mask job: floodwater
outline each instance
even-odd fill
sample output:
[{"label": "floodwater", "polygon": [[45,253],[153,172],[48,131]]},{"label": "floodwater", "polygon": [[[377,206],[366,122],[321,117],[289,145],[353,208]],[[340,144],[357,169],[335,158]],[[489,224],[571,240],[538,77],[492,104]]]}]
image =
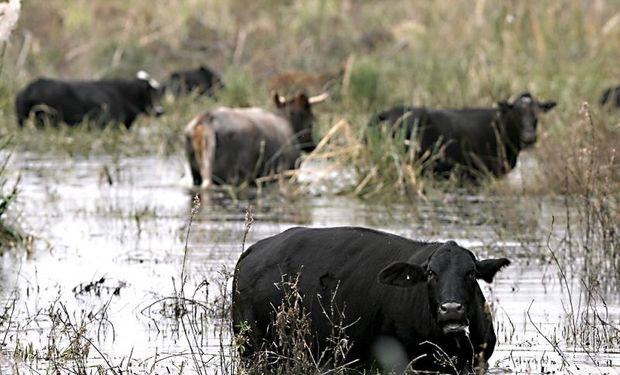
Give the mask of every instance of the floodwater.
[{"label": "floodwater", "polygon": [[[227,316],[227,277],[244,246],[293,226],[328,226],[355,225],[371,227],[422,240],[454,240],[483,257],[508,257],[514,262],[497,276],[493,285],[482,285],[495,314],[498,345],[489,365],[492,373],[532,372],[581,373],[618,373],[620,358],[617,328],[620,324],[620,301],[617,294],[603,290],[588,294],[579,277],[571,277],[570,263],[552,261],[551,252],[555,249],[561,256],[560,243],[566,235],[566,208],[561,198],[491,197],[449,194],[396,203],[370,202],[342,196],[303,196],[291,199],[269,191],[252,200],[234,199],[223,191],[204,196],[188,230],[194,194],[180,182],[185,166],[181,158],[57,159],[24,153],[13,156],[10,170],[21,175],[19,202],[26,231],[34,235],[32,253],[10,252],[0,258],[0,373],[67,373],[80,368],[95,374],[95,365],[112,366],[126,373],[206,373],[226,373],[229,338],[224,321]],[[175,299],[182,289],[187,301],[180,306]],[[580,334],[571,342],[571,327]],[[560,269],[568,274],[566,282],[560,277]],[[583,317],[596,323],[585,327]]]}]

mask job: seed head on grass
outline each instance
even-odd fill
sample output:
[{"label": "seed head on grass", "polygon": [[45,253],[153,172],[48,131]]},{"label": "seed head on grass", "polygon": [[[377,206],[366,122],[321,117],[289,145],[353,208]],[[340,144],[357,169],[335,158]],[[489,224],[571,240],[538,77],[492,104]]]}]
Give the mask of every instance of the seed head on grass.
[{"label": "seed head on grass", "polygon": [[5,3],[0,3],[0,43],[7,42],[12,32],[16,26],[19,18],[21,7],[21,0],[10,0]]}]

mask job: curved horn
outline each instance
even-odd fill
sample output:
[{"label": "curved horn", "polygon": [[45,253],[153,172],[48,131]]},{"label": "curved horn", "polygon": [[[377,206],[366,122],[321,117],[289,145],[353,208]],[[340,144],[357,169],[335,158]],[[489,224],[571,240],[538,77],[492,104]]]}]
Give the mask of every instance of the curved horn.
[{"label": "curved horn", "polygon": [[329,93],[327,92],[322,93],[322,94],[308,98],[308,102],[311,104],[314,104],[319,103],[326,100],[329,96]]}]

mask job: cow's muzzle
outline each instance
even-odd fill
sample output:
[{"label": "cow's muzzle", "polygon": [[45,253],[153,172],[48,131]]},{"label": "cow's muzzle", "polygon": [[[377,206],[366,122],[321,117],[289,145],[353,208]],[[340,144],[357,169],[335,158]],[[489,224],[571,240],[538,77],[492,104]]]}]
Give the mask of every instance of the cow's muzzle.
[{"label": "cow's muzzle", "polygon": [[522,135],[521,140],[521,147],[524,149],[529,147],[536,143],[537,139],[537,135],[535,133],[531,134],[526,134]]},{"label": "cow's muzzle", "polygon": [[438,309],[438,322],[444,334],[452,334],[463,333],[467,331],[469,324],[465,312],[465,308],[462,304],[455,302],[448,302],[440,305]]},{"label": "cow's muzzle", "polygon": [[158,117],[166,113],[163,107],[158,105],[156,106],[154,106],[152,110],[152,114],[156,117]]}]

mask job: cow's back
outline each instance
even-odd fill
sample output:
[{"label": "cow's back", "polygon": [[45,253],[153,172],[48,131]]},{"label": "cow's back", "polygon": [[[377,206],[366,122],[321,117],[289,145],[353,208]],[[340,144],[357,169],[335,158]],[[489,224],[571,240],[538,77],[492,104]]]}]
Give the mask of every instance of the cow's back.
[{"label": "cow's back", "polygon": [[419,140],[420,146],[419,155],[427,158],[432,157],[431,152],[441,150],[432,163],[434,173],[442,175],[450,172],[457,166],[465,168],[462,172],[471,173],[485,169],[495,172],[498,155],[498,135],[493,124],[498,115],[497,109],[489,108],[468,108],[464,109],[425,109],[422,116],[416,116],[419,120]]},{"label": "cow's back", "polygon": [[271,172],[277,172],[294,167],[295,162],[300,156],[299,146],[295,140],[292,128],[287,120],[275,114],[260,108],[232,108],[220,107],[208,112],[208,122],[215,132],[216,138],[215,158],[212,172],[214,180],[220,180],[234,183],[246,180],[250,181],[257,177],[263,176]]},{"label": "cow's back", "polygon": [[492,122],[497,114],[497,110],[489,108],[473,108],[471,109],[426,109],[425,113],[426,119],[426,126],[430,126],[435,133],[443,136],[446,142],[453,140],[457,140],[461,142],[465,141],[475,147],[480,142],[486,142],[488,137],[493,135],[493,131]]},{"label": "cow's back", "polygon": [[43,78],[39,78],[31,83],[23,90],[18,95],[16,101],[16,110],[19,118],[26,118],[31,110],[38,106],[45,106],[52,110],[59,119],[70,124],[74,124],[82,121],[84,117],[90,114],[96,114],[100,108],[95,101],[92,101],[80,94],[80,92],[75,86],[75,82],[49,79]]}]

